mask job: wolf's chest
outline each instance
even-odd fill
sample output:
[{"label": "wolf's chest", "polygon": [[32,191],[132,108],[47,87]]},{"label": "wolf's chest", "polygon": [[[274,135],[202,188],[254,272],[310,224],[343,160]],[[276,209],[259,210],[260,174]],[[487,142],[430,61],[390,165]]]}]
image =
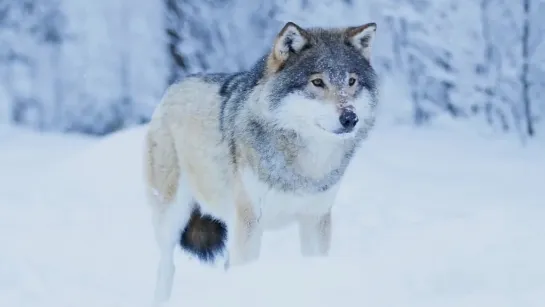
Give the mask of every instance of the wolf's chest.
[{"label": "wolf's chest", "polygon": [[[315,140],[305,140],[304,145],[298,146],[288,143],[297,150],[276,150],[280,146],[264,146],[255,148],[256,154],[248,159],[260,181],[265,183],[261,190],[265,191],[270,187],[274,187],[273,192],[280,191],[291,192],[278,197],[282,199],[287,198],[295,198],[297,202],[302,198],[313,198],[309,195],[324,192],[336,185],[343,175],[352,155],[352,148],[341,142],[319,142]],[[257,177],[246,180],[251,184],[253,180],[258,181]]]},{"label": "wolf's chest", "polygon": [[250,170],[246,170],[241,173],[241,179],[247,195],[259,216],[260,222],[268,228],[282,226],[292,221],[301,215],[320,215],[326,213],[333,204],[336,191],[336,187],[332,188],[325,192],[307,193],[300,193],[272,188],[269,184],[259,180],[257,176]]}]

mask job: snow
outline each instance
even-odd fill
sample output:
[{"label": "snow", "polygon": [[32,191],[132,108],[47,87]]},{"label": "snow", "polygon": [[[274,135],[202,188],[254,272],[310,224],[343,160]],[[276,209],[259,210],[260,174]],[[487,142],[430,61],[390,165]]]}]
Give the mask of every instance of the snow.
[{"label": "snow", "polygon": [[[334,211],[334,240],[330,258],[306,259],[299,256],[295,226],[266,234],[261,258],[258,262],[225,272],[220,265],[212,268],[178,252],[172,306],[335,306],[465,306],[542,306],[545,301],[545,228],[544,219],[545,145],[536,141],[522,146],[514,140],[494,138],[447,124],[419,130],[400,127],[379,127],[364,145],[345,178]],[[97,139],[66,135],[38,134],[18,129],[0,128],[0,306],[20,307],[150,306],[157,258],[148,209],[144,201],[141,172],[141,150],[145,125]]]}]

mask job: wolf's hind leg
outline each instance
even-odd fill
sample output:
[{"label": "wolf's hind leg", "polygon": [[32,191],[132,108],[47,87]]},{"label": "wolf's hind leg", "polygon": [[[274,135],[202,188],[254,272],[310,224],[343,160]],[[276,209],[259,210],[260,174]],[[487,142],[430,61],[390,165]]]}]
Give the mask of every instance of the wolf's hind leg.
[{"label": "wolf's hind leg", "polygon": [[156,242],[158,246],[159,258],[157,266],[157,272],[154,297],[154,303],[157,306],[170,300],[175,270],[174,259],[174,250],[180,239],[181,232],[187,223],[191,214],[190,197],[188,202],[180,199],[164,207],[153,207],[153,223],[155,234]]},{"label": "wolf's hind leg", "polygon": [[299,217],[299,231],[300,247],[302,255],[306,257],[315,256],[325,256],[329,253],[331,241],[331,211],[323,215],[303,215]]},{"label": "wolf's hind leg", "polygon": [[190,205],[191,199],[186,186],[180,186],[181,171],[178,162],[177,154],[174,147],[174,142],[167,128],[159,124],[152,122],[146,138],[145,147],[146,191],[148,203],[151,207],[154,232],[159,254],[154,299],[155,305],[159,305],[169,300],[171,293],[175,268],[173,259],[175,246],[179,240],[181,231],[187,223],[192,209]]},{"label": "wolf's hind leg", "polygon": [[171,240],[167,240],[170,239],[166,237],[159,241],[158,239],[159,249],[159,261],[157,265],[157,272],[155,288],[154,295],[154,300],[155,306],[161,306],[161,304],[167,302],[170,298],[172,289],[173,279],[175,271],[175,266],[173,260],[173,256],[174,250],[176,243]]}]

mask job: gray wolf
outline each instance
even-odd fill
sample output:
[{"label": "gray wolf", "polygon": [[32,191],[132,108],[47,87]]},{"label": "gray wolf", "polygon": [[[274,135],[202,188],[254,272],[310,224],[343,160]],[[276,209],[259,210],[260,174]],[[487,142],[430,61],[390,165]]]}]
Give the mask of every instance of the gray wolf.
[{"label": "gray wolf", "polygon": [[378,99],[377,76],[370,62],[372,45],[376,30],[376,23],[342,28],[303,28],[289,21],[277,35],[270,50],[247,71],[229,74],[221,73],[191,75],[169,86],[153,114],[146,134],[145,149],[146,191],[153,214],[153,223],[160,256],[155,291],[155,303],[167,302],[170,297],[174,272],[173,255],[176,245],[204,261],[214,262],[223,254],[226,268],[249,263],[259,258],[262,234],[265,230],[293,223],[298,223],[301,253],[305,256],[326,256],[330,248],[332,225],[331,210],[342,178],[354,154],[373,127]]}]

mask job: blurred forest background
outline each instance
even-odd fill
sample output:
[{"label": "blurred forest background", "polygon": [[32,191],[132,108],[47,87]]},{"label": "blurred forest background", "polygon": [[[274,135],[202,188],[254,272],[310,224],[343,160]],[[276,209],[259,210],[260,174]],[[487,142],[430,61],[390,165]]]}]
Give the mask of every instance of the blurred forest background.
[{"label": "blurred forest background", "polygon": [[380,75],[384,102],[382,112],[384,120],[421,126],[446,118],[516,136],[525,139],[545,133],[545,0],[253,0],[0,0],[0,124],[19,125],[41,130],[75,132],[96,135],[103,135],[147,121],[168,84],[188,73],[204,71],[232,71],[249,68],[270,46],[274,37],[286,21],[294,21],[303,26],[341,26],[362,24],[371,21],[377,22],[378,30],[373,56],[373,63]]}]

